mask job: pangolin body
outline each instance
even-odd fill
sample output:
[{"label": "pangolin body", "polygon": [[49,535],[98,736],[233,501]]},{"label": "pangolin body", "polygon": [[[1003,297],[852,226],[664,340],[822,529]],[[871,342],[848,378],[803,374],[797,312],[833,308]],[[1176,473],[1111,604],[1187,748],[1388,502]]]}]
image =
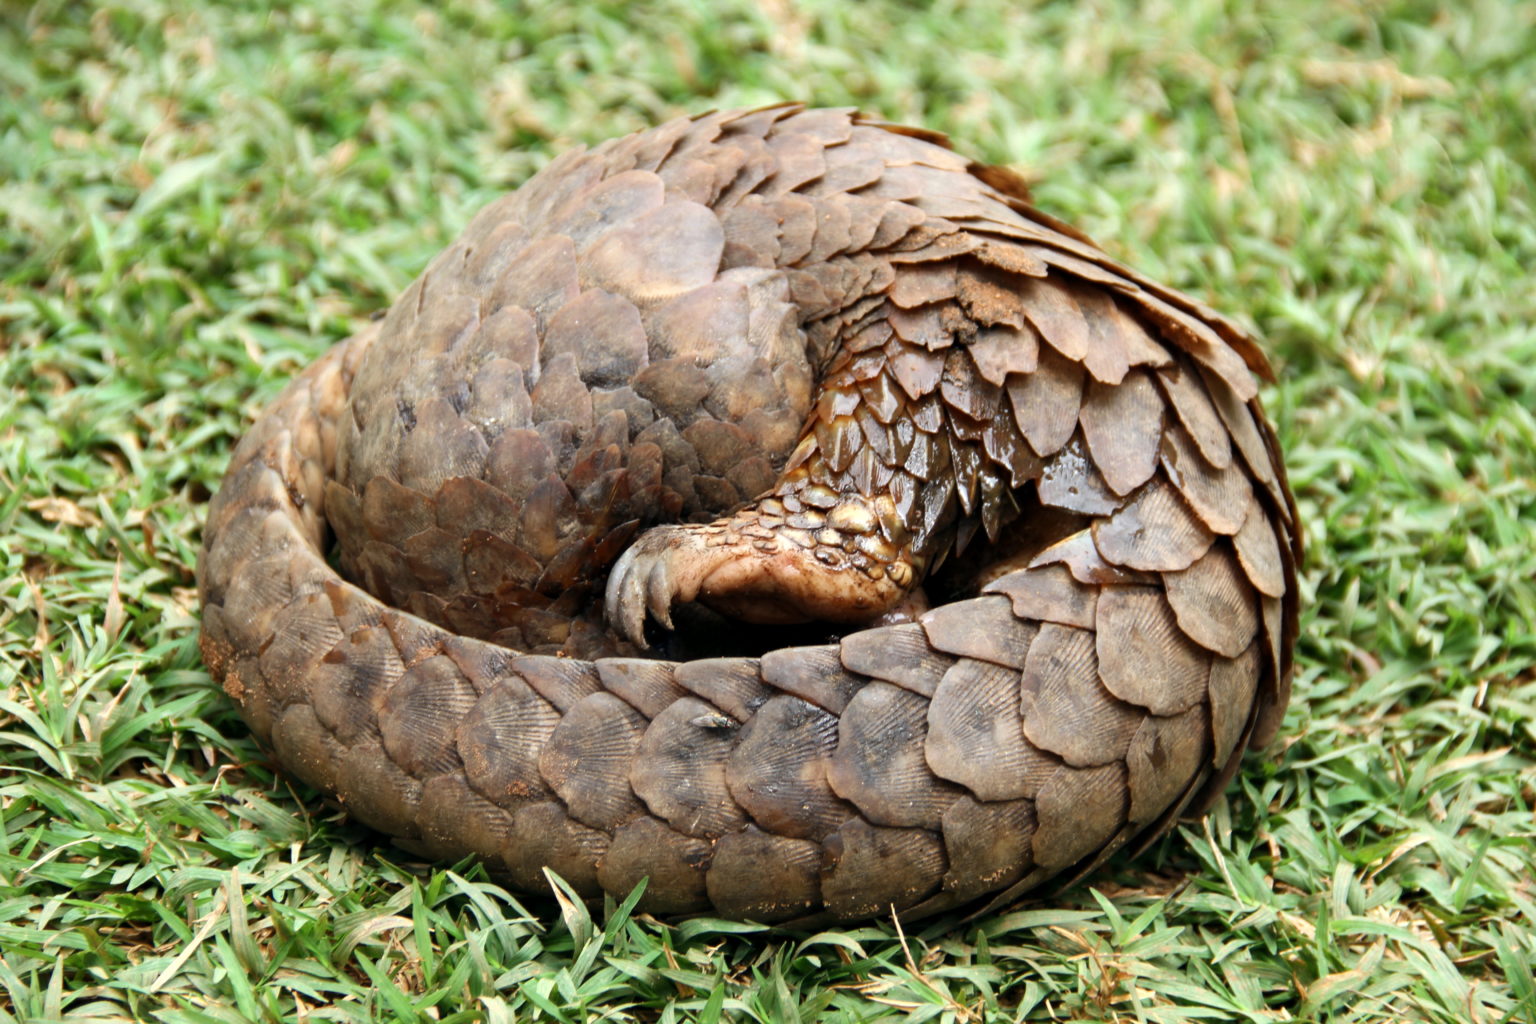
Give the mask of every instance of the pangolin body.
[{"label": "pangolin body", "polygon": [[562,158],[480,213],[375,325],[333,349],[292,383],[242,440],[208,516],[200,573],[204,659],[282,766],[408,848],[436,858],[476,854],[518,887],[543,890],[547,865],[585,894],[624,894],[646,877],[645,909],[799,923],[1008,901],[1052,878],[1077,876],[1222,791],[1245,748],[1272,737],[1288,697],[1300,537],[1276,442],[1255,395],[1265,359],[1242,329],[1200,304],[1118,265],[1084,237],[1034,209],[1015,175],[958,157],[940,136],[837,111],[787,105],[684,119]]}]

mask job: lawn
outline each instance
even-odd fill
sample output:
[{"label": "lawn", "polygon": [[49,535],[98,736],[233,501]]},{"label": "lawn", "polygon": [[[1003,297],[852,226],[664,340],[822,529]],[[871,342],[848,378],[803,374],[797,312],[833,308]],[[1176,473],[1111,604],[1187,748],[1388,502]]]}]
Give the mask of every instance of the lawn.
[{"label": "lawn", "polygon": [[[1536,5],[1511,2],[970,2],[667,0],[416,5],[352,0],[201,4],[0,2],[0,724],[0,1021],[1187,1021],[1536,1022],[1536,66]],[[1309,545],[1295,698],[1276,746],[1253,756],[1214,813],[1084,887],[995,916],[786,936],[704,919],[679,925],[502,890],[471,864],[433,868],[385,845],[275,774],[199,661],[193,567],[207,500],[240,433],[292,373],[386,305],[479,208],[563,151],[685,112],[790,98],[849,105],[949,132],[964,151],[1020,169],[1046,209],[1084,228],[1117,255],[1246,319],[1266,338],[1281,378],[1265,395],[1280,427]]]}]

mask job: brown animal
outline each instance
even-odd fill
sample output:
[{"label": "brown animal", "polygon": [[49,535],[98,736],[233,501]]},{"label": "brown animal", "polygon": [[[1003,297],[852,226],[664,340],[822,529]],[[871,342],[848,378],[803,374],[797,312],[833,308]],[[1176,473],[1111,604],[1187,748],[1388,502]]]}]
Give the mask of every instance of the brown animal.
[{"label": "brown animal", "polygon": [[331,351],[296,380],[243,439],[208,517],[201,571],[204,658],[282,766],[407,848],[437,858],[475,853],[520,888],[543,889],[546,864],[584,894],[624,894],[648,876],[644,909],[786,922],[931,913],[991,895],[998,906],[1052,878],[1077,876],[1222,792],[1245,748],[1273,736],[1289,695],[1300,535],[1276,442],[1255,395],[1265,359],[1244,331],[1199,303],[1123,268],[1080,234],[1033,208],[1017,176],[958,157],[941,136],[837,111],[788,105],[685,119],[564,157],[482,212],[376,324]]}]

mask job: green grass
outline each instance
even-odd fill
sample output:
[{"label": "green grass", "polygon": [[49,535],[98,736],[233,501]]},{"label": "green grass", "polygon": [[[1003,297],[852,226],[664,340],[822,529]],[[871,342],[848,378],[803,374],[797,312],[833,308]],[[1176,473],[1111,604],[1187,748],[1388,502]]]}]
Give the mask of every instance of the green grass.
[{"label": "green grass", "polygon": [[[758,1021],[1536,1021],[1536,283],[1536,6],[1508,2],[1086,3],[682,0],[419,7],[362,0],[209,6],[121,0],[95,5],[0,0],[0,705],[0,1024],[23,1020]],[[1077,223],[1135,264],[1249,319],[1268,338],[1282,378],[1270,394],[1309,539],[1296,697],[1277,748],[1248,760],[1239,783],[1211,817],[1087,888],[975,923],[946,919],[900,936],[891,923],[788,939],[709,921],[676,925],[507,894],[466,864],[450,871],[418,865],[275,776],[198,660],[192,569],[204,507],[235,439],[290,374],[390,300],[479,207],[563,150],[687,112],[787,98],[848,105],[950,131],[963,150],[1022,168],[1046,208]]]}]

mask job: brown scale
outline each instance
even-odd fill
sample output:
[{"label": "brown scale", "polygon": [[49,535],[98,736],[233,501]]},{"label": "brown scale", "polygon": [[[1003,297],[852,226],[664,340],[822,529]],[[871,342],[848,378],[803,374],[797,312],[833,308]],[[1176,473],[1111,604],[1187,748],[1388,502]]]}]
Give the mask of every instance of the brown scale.
[{"label": "brown scale", "polygon": [[551,867],[585,895],[622,895],[647,878],[644,909],[811,925],[901,910],[917,917],[986,898],[998,907],[1053,879],[1075,879],[1124,845],[1143,845],[1220,794],[1245,748],[1273,736],[1289,695],[1300,537],[1276,442],[1256,397],[1264,357],[1236,323],[1116,263],[1084,237],[1034,208],[1017,174],[968,162],[935,134],[787,104],[687,119],[557,159],[519,190],[490,204],[377,322],[306,370],[250,430],[208,512],[200,569],[204,659],[281,764],[365,821],[426,857],[479,856],[517,887],[540,890]]},{"label": "brown scale", "polygon": [[457,860],[471,855],[484,859],[497,859],[513,828],[513,818],[509,813],[487,800],[466,783],[462,775],[441,774],[429,778],[422,787],[421,810],[418,819],[422,833],[422,838],[406,848],[435,859]]}]

